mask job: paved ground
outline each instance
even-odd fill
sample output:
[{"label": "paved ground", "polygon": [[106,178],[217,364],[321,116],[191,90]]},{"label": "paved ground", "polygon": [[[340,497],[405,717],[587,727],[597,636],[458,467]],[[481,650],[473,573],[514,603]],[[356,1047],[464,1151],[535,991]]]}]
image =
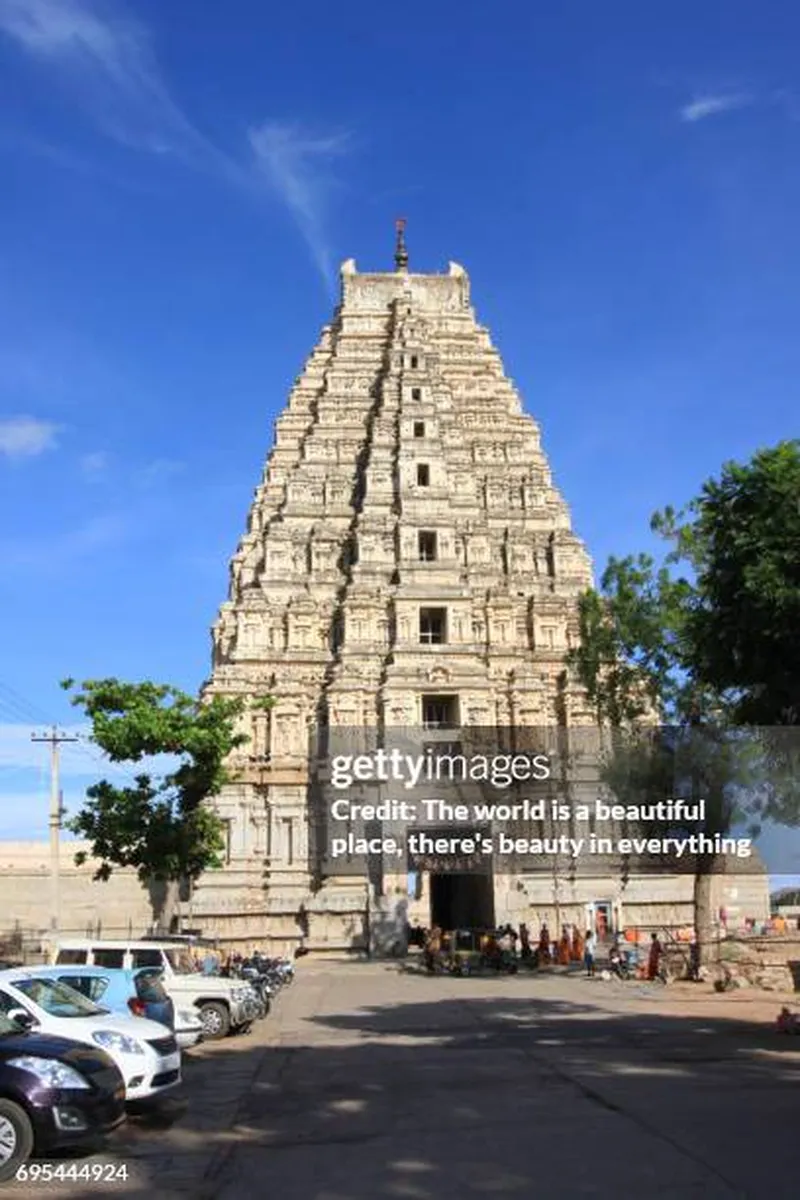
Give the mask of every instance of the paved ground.
[{"label": "paved ground", "polygon": [[306,963],[271,1015],[250,1036],[205,1046],[186,1057],[184,1099],[173,1104],[161,1127],[131,1121],[95,1161],[126,1163],[129,1185],[25,1186],[26,1196],[195,1196],[205,1200],[247,1200],[274,1192],[283,1200],[458,1200],[462,1197],[633,1197],[779,1200],[800,1195],[800,1040],[775,1033],[774,1022],[781,1000],[748,992],[718,997],[692,985],[672,987],[544,975],[495,979],[430,978],[394,964]]}]

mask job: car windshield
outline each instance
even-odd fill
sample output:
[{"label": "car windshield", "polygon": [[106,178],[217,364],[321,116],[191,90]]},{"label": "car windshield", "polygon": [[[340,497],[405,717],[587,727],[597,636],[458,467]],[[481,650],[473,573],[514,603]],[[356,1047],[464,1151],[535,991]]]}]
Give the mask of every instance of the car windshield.
[{"label": "car windshield", "polygon": [[196,967],[191,953],[185,947],[172,947],[165,950],[166,956],[176,974],[192,974],[196,973]]},{"label": "car windshield", "polygon": [[13,986],[48,1015],[61,1018],[84,1017],[101,1015],[107,1011],[91,1001],[72,988],[54,980],[30,977],[13,981]]}]

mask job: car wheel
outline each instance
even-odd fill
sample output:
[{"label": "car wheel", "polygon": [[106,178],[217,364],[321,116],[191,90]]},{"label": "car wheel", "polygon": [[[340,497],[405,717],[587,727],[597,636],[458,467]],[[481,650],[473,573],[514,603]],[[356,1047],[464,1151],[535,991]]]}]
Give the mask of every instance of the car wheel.
[{"label": "car wheel", "polygon": [[20,1165],[30,1157],[34,1147],[34,1137],[32,1125],[24,1109],[12,1101],[0,1098],[0,1182],[13,1179]]},{"label": "car wheel", "polygon": [[199,1016],[203,1029],[203,1040],[216,1040],[226,1037],[230,1030],[231,1023],[229,1013],[225,1005],[217,1002],[207,1002],[200,1007]]}]

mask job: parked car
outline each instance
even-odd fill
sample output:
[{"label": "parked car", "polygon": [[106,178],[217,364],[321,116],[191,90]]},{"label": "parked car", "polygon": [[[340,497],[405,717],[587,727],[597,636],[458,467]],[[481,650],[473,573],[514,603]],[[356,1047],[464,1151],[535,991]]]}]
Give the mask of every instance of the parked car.
[{"label": "parked car", "polygon": [[142,1017],[109,1012],[73,989],[53,979],[39,978],[26,968],[0,972],[0,1012],[23,1026],[56,1036],[67,1037],[107,1052],[118,1066],[125,1082],[126,1100],[150,1100],[160,1097],[177,1086],[181,1080],[180,1052],[174,1036],[161,1025]]},{"label": "parked car", "polygon": [[20,1166],[33,1154],[43,1156],[80,1146],[90,1147],[125,1119],[125,1095],[124,1080],[113,1060],[98,1046],[89,1047],[74,1040],[21,1029],[15,1022],[0,1013],[0,1182],[13,1180]]},{"label": "parked car", "polygon": [[110,940],[66,939],[59,942],[55,956],[55,965],[63,966],[80,964],[131,969],[142,967],[155,967],[163,970],[163,984],[179,1011],[196,1010],[203,1028],[203,1039],[218,1040],[232,1032],[245,1032],[255,1020],[264,1015],[264,1008],[252,986],[243,981],[198,973],[189,948],[179,943],[169,942]]},{"label": "parked car", "polygon": [[131,1013],[162,1024],[174,1033],[179,1047],[185,1049],[195,1045],[202,1035],[203,1028],[196,1010],[185,1011],[177,1010],[163,983],[163,972],[156,968],[143,968],[132,970],[85,966],[65,967],[56,966],[42,967],[37,966],[27,968],[36,977],[53,978],[76,990],[101,1007],[112,1012]]}]

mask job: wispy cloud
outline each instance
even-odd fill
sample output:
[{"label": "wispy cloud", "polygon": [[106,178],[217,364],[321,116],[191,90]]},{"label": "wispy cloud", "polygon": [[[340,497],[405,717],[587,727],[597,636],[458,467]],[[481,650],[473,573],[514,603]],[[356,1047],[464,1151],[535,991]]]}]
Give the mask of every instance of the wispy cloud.
[{"label": "wispy cloud", "polygon": [[743,93],[722,93],[699,96],[681,108],[680,113],[681,118],[684,122],[693,123],[715,116],[720,115],[749,106],[755,101],[753,96]]},{"label": "wispy cloud", "polygon": [[329,277],[331,268],[331,252],[325,233],[325,210],[330,192],[335,183],[330,173],[330,164],[351,149],[351,136],[346,133],[314,137],[297,125],[271,120],[250,131],[250,141],[257,167],[271,189],[288,208],[324,277]]},{"label": "wispy cloud", "polygon": [[195,126],[172,95],[160,69],[148,28],[127,16],[119,4],[104,0],[0,0],[0,29],[33,59],[52,68],[63,81],[69,83],[103,133],[126,147],[181,161],[184,165],[209,172],[250,195],[268,190],[289,210],[321,274],[329,281],[332,255],[325,227],[326,204],[336,181],[330,165],[351,148],[349,135],[338,133],[312,133],[290,122],[268,121],[251,128],[249,136],[250,153],[242,157],[222,151]]},{"label": "wispy cloud", "polygon": [[84,478],[90,481],[95,481],[104,477],[107,473],[111,460],[109,454],[103,451],[97,451],[85,454],[79,460],[79,469]]},{"label": "wispy cloud", "polygon": [[171,97],[162,79],[146,28],[103,0],[0,0],[0,28],[32,57],[57,68],[91,112],[93,118],[108,135],[129,146],[157,153],[204,154],[208,145]]},{"label": "wispy cloud", "polygon": [[59,430],[58,426],[50,422],[27,416],[21,416],[0,421],[0,453],[11,459],[21,459],[35,457],[55,447]]}]

